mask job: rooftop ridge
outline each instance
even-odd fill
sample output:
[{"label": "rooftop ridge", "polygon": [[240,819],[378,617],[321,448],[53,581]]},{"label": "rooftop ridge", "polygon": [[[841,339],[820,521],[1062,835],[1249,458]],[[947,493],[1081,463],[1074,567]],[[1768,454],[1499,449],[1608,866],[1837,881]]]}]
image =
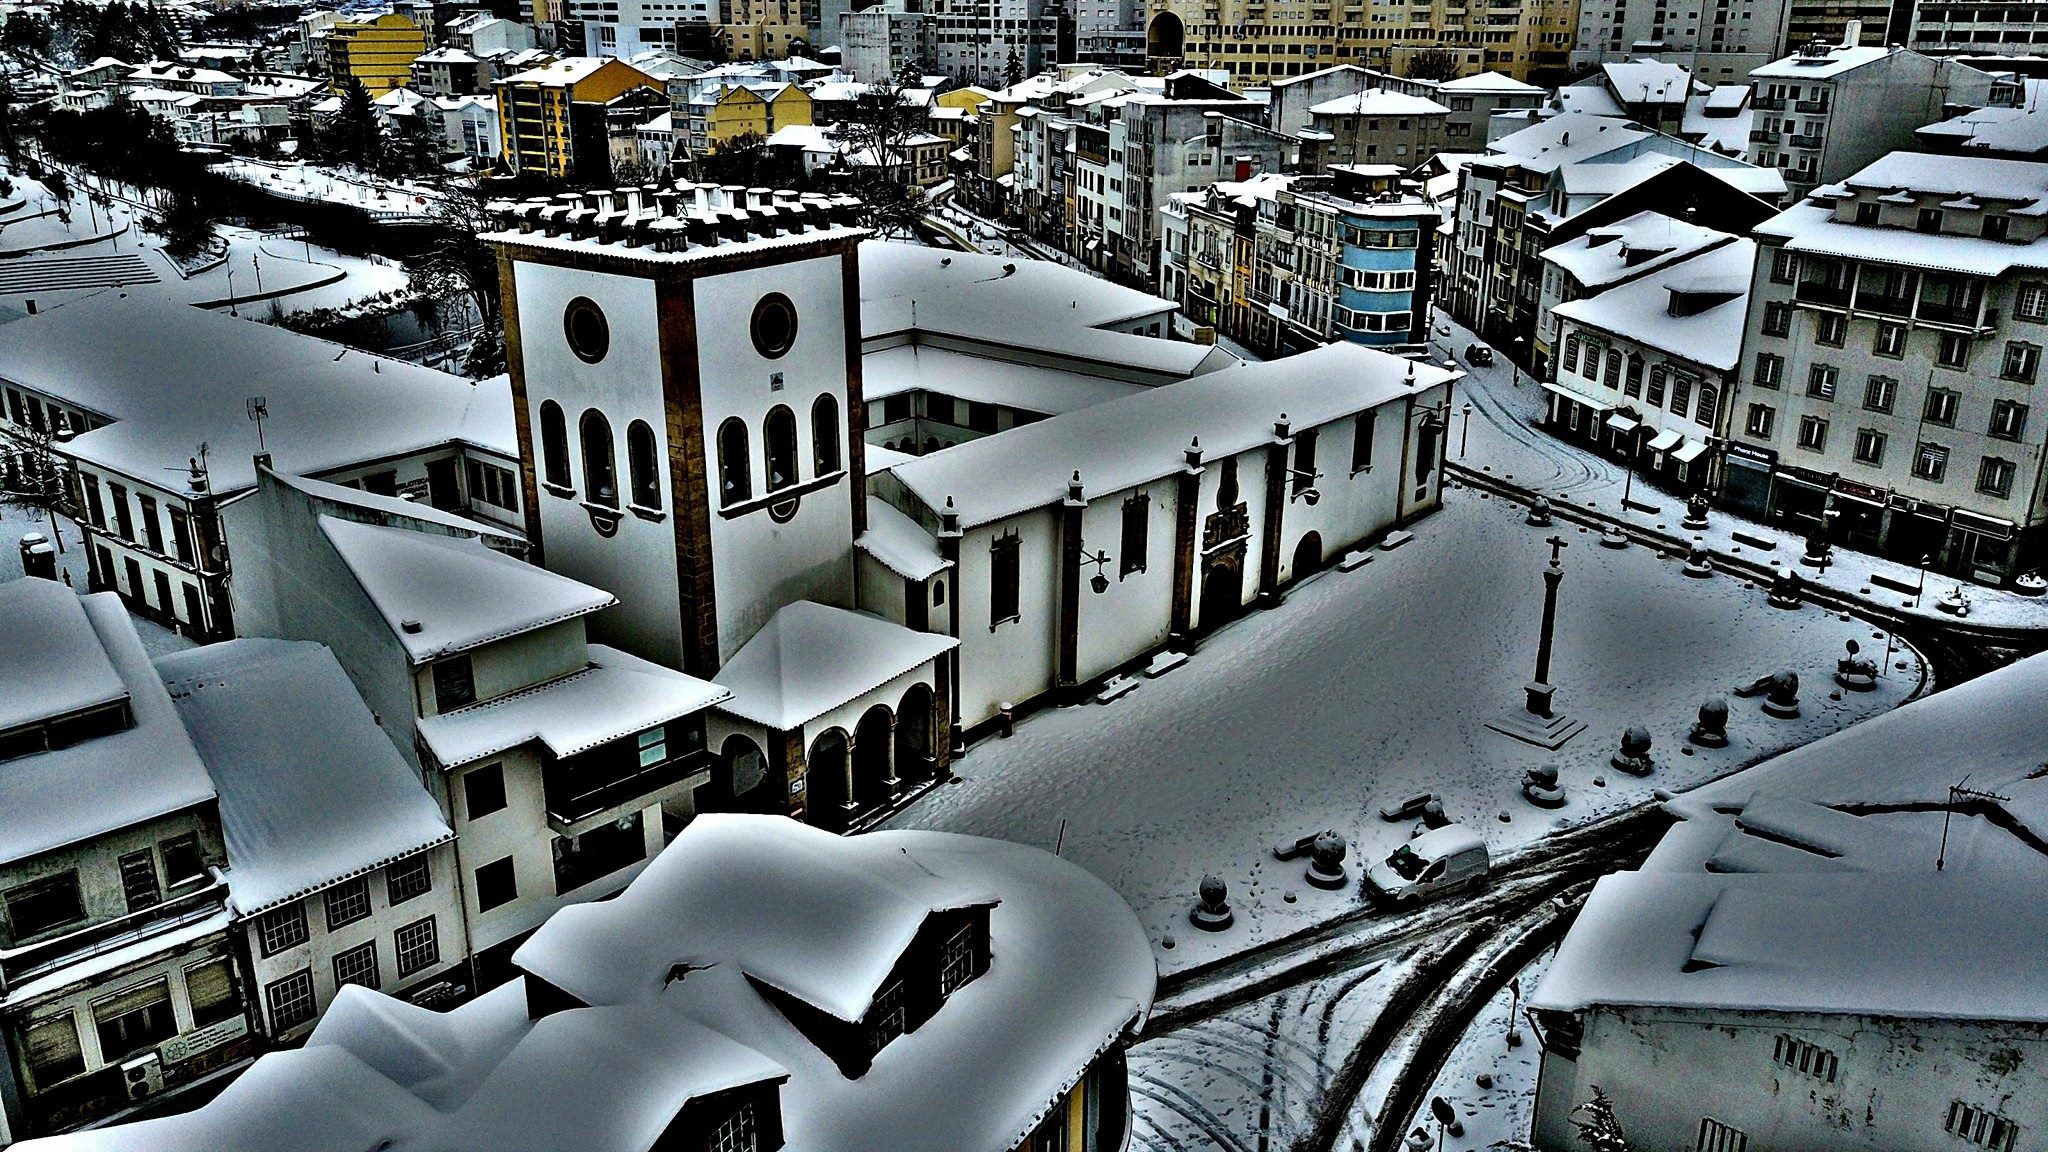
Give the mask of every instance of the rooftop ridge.
[{"label": "rooftop ridge", "polygon": [[861,203],[857,197],[765,188],[678,181],[672,185],[655,184],[491,202],[486,208],[510,233],[533,234],[674,254],[752,240],[768,240],[856,227]]}]

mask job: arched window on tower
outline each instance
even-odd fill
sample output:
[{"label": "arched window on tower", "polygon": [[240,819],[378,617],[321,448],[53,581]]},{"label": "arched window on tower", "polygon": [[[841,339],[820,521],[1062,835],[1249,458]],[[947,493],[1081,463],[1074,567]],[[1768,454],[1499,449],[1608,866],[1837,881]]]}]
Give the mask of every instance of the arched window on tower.
[{"label": "arched window on tower", "polygon": [[628,433],[629,470],[631,503],[636,507],[649,510],[659,510],[662,505],[658,463],[659,456],[655,436],[647,422],[637,420],[629,424]]},{"label": "arched window on tower", "polygon": [[718,434],[718,463],[720,483],[720,502],[723,507],[746,501],[752,497],[749,436],[746,423],[737,416],[723,421]]},{"label": "arched window on tower", "polygon": [[772,492],[797,483],[797,429],[793,413],[788,407],[779,405],[770,410],[764,422],[764,436],[767,471],[766,491]]},{"label": "arched window on tower", "polygon": [[814,476],[823,476],[838,471],[841,467],[840,409],[835,395],[827,394],[819,397],[814,404],[812,414],[814,461]]},{"label": "arched window on tower", "polygon": [[586,500],[615,508],[619,506],[614,445],[611,428],[605,416],[595,409],[588,409],[581,416],[579,426]]},{"label": "arched window on tower", "polygon": [[541,403],[539,414],[544,479],[546,483],[561,488],[572,488],[568,451],[565,418],[562,408],[552,400],[546,400]]}]

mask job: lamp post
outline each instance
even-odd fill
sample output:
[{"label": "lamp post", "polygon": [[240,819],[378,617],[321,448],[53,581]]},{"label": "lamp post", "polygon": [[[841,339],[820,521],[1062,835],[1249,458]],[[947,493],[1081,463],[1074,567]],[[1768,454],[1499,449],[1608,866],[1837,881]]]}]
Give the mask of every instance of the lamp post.
[{"label": "lamp post", "polygon": [[1462,406],[1463,423],[1461,430],[1461,439],[1459,457],[1461,461],[1466,458],[1469,441],[1470,420],[1473,412],[1473,404],[1468,400]]},{"label": "lamp post", "polygon": [[230,316],[238,316],[238,312],[236,306],[236,299],[233,284],[233,270],[230,266],[227,271],[227,277],[230,300]]}]

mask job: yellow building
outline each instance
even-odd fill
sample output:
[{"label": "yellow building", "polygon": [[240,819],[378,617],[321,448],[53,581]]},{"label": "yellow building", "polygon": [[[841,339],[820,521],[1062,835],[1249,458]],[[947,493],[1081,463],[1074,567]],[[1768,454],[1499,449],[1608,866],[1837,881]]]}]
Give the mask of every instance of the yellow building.
[{"label": "yellow building", "polygon": [[330,86],[338,93],[352,77],[361,83],[373,99],[410,84],[413,61],[428,49],[428,38],[424,29],[404,15],[388,14],[363,22],[342,21],[331,26],[326,37],[326,54]]},{"label": "yellow building", "polygon": [[728,60],[755,61],[787,58],[798,45],[808,43],[809,32],[803,20],[801,0],[724,0],[724,23],[713,33],[723,42]]},{"label": "yellow building", "polygon": [[1424,52],[1447,52],[1455,77],[1493,70],[1523,81],[1561,81],[1567,74],[1577,21],[1578,0],[1414,0],[1399,6],[1372,0],[1149,0],[1147,14],[1147,65],[1154,73],[1181,68],[1228,69],[1233,89],[1260,84],[1347,63],[1408,77]]},{"label": "yellow building", "polygon": [[505,162],[514,172],[539,174],[554,178],[601,179],[610,172],[611,115],[615,109],[645,104],[644,114],[632,123],[654,118],[667,104],[667,94],[661,82],[615,58],[578,57],[558,61],[504,77],[495,83]]},{"label": "yellow building", "polygon": [[760,89],[735,85],[726,89],[710,107],[707,113],[705,139],[709,151],[716,151],[726,143],[748,134],[758,135],[764,139],[783,127],[813,124],[810,95],[794,85],[785,84],[778,88]]}]

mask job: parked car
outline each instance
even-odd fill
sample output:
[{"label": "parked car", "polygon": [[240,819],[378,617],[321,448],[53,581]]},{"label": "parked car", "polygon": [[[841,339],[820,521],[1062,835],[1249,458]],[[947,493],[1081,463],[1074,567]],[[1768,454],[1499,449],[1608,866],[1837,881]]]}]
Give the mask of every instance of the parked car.
[{"label": "parked car", "polygon": [[1472,343],[1467,346],[1464,357],[1468,364],[1474,366],[1491,366],[1494,362],[1493,350],[1488,346],[1477,343]]},{"label": "parked car", "polygon": [[1489,852],[1479,834],[1461,824],[1450,824],[1416,837],[1367,869],[1364,883],[1369,897],[1394,906],[1414,905],[1455,892],[1478,888],[1485,884],[1490,866]]}]

